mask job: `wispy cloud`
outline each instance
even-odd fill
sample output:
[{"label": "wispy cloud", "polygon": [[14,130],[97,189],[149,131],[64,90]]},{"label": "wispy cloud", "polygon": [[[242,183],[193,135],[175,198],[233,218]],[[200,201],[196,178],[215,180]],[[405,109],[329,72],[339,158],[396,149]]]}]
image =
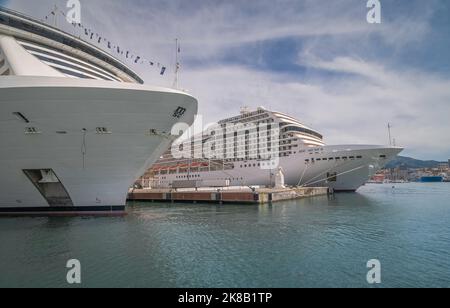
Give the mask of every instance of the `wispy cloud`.
[{"label": "wispy cloud", "polygon": [[[449,9],[446,3],[440,0],[399,2],[391,0],[383,0],[383,24],[370,26],[365,19],[367,9],[364,0],[327,1],[307,0],[301,1],[279,0],[238,1],[172,0],[142,0],[126,1],[92,0],[83,2],[83,22],[127,48],[170,65],[169,72],[165,78],[147,68],[135,66],[148,83],[171,85],[174,60],[174,38],[182,39],[183,69],[181,75],[181,85],[199,98],[201,112],[207,120],[212,121],[236,114],[242,105],[263,106],[289,113],[324,133],[328,143],[387,143],[386,123],[391,122],[394,127],[393,131],[398,143],[408,148],[406,153],[422,158],[450,158],[450,125],[447,118],[450,113],[450,73],[429,69],[441,64],[436,58],[446,53],[436,54],[429,40],[434,37],[435,42],[444,42],[448,32],[447,23],[437,27],[433,21],[438,11]],[[13,0],[10,5],[40,18],[52,7],[53,1]],[[449,51],[445,44],[440,45],[441,50]],[[59,1],[60,7],[64,7],[65,1]],[[274,63],[282,63],[282,70]],[[288,48],[281,48],[287,42]]]},{"label": "wispy cloud", "polygon": [[[436,153],[447,153],[450,142],[449,125],[447,120],[450,110],[450,80],[443,80],[432,75],[419,75],[406,72],[397,74],[386,70],[378,64],[362,63],[358,60],[339,59],[326,66],[322,63],[321,69],[329,68],[335,70],[339,67],[339,72],[356,74],[356,76],[343,77],[338,80],[319,79],[312,81],[295,81],[267,73],[240,67],[224,67],[198,70],[190,73],[191,79],[187,82],[191,89],[202,89],[195,93],[203,101],[207,101],[208,105],[202,105],[201,112],[208,114],[210,119],[218,120],[225,114],[236,112],[243,104],[256,107],[261,105],[292,114],[324,133],[328,143],[377,143],[386,144],[388,139],[386,126],[388,122],[393,123],[394,127],[393,132],[398,144],[408,147],[408,152],[420,157]],[[379,76],[372,74],[371,69],[382,72]],[[349,66],[340,66],[347,62]]]}]

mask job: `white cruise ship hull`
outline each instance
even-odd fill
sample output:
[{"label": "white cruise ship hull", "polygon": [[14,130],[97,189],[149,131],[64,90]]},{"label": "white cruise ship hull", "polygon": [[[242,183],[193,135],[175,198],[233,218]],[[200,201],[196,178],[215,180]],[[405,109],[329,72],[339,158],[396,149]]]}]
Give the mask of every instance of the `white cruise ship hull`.
[{"label": "white cruise ship hull", "polygon": [[[340,146],[323,146],[316,151],[304,153],[304,159],[298,159],[297,162],[289,162],[284,169],[288,175],[287,182],[290,186],[299,184],[303,186],[328,187],[336,191],[355,191],[365,184],[376,172],[383,168],[404,149],[396,147],[375,146],[353,145],[342,145]],[[294,169],[295,164],[300,165]],[[291,168],[298,171],[290,171]],[[309,162],[305,162],[308,158]],[[314,157],[314,162],[311,161]]]},{"label": "white cruise ship hull", "polygon": [[[128,189],[141,174],[165,152],[173,140],[169,133],[176,122],[192,123],[197,110],[197,102],[193,97],[178,91],[135,84],[67,78],[13,76],[1,78],[0,90],[0,213],[14,214],[57,213],[71,214],[86,213],[123,213]],[[52,175],[37,182],[32,179],[41,170],[51,170]],[[55,182],[49,186],[43,185],[46,181]],[[181,117],[176,110],[184,110]]]},{"label": "white cruise ship hull", "polygon": [[[293,186],[328,187],[336,191],[355,191],[362,186],[379,170],[400,153],[404,149],[395,147],[360,145],[343,145],[339,146],[326,146],[303,150],[288,157],[280,157],[278,165],[273,165],[273,169],[263,169],[258,165],[259,161],[255,160],[242,161],[234,163],[234,169],[220,171],[200,172],[193,172],[189,173],[189,179],[198,181],[197,185],[202,187],[202,182],[206,183],[212,181],[229,181],[231,186],[272,186],[275,182],[275,174],[280,166],[283,171],[286,185]],[[174,174],[157,176],[151,185],[155,187],[162,187],[167,188],[172,187],[173,183],[182,180],[186,180],[186,175]]]}]

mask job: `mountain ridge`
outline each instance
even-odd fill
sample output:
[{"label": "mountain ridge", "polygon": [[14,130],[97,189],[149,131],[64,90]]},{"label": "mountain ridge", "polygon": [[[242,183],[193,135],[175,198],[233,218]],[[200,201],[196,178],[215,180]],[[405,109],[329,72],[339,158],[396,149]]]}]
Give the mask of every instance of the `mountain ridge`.
[{"label": "mountain ridge", "polygon": [[427,168],[434,168],[438,167],[438,165],[443,163],[447,163],[448,162],[443,162],[432,160],[423,160],[415,159],[410,157],[402,156],[398,156],[388,164],[385,168],[390,169],[391,169],[399,167],[404,167],[412,169]]}]

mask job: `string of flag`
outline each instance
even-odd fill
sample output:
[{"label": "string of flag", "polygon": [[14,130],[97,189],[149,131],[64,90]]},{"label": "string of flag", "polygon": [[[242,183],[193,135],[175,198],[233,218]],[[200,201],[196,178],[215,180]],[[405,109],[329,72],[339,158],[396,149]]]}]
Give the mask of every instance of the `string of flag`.
[{"label": "string of flag", "polygon": [[[72,22],[72,27],[82,29],[81,34],[84,34],[85,39],[95,43],[104,45],[108,49],[112,55],[116,54],[123,57],[129,61],[135,64],[144,65],[158,69],[160,75],[164,76],[167,70],[167,67],[159,62],[148,59],[116,44],[104,36],[92,30],[91,28],[87,27],[81,23],[77,24]],[[56,19],[56,14],[60,14],[66,19],[66,13],[56,8],[43,18],[47,23],[52,16]]]}]

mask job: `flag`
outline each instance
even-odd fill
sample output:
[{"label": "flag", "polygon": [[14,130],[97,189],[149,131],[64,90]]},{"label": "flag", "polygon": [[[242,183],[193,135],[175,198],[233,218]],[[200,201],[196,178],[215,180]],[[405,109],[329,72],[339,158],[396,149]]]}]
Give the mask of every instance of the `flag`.
[{"label": "flag", "polygon": [[166,71],[166,67],[162,67],[160,75],[164,75],[165,71]]},{"label": "flag", "polygon": [[140,60],[140,57],[138,55],[135,60],[135,64],[136,63]]}]

